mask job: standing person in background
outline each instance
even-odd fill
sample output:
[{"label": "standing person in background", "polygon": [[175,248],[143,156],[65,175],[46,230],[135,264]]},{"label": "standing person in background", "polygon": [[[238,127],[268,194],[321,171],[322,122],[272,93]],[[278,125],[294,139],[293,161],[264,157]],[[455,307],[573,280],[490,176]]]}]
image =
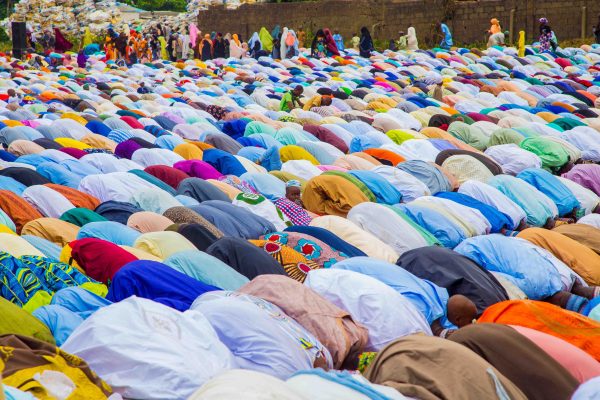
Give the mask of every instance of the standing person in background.
[{"label": "standing person in background", "polygon": [[230,43],[230,56],[237,59],[241,59],[243,56],[244,51],[242,47],[242,44],[237,34],[233,34]]},{"label": "standing person in background", "polygon": [[444,23],[442,22],[438,22],[437,24],[437,28],[442,38],[440,44],[440,48],[448,50],[452,47],[453,43],[452,35],[450,30],[448,26]]},{"label": "standing person in background", "polygon": [[598,15],[598,20],[596,24],[593,28],[593,32],[595,37],[595,42],[598,44],[600,44],[600,15]]},{"label": "standing person in background", "polygon": [[213,52],[214,58],[225,58],[225,41],[224,41],[222,33],[217,33],[217,34],[213,44]]},{"label": "standing person in background", "polygon": [[501,27],[497,18],[492,18],[490,21],[491,25],[490,29],[486,32],[490,35],[491,35],[502,32]]},{"label": "standing person in background", "polygon": [[416,35],[416,31],[414,27],[409,27],[407,31],[407,50],[411,51],[415,51],[419,49],[417,36]]},{"label": "standing person in background", "polygon": [[326,53],[328,57],[335,56],[339,56],[339,50],[334,39],[330,29],[327,28],[323,29],[323,30],[325,38],[326,49]]},{"label": "standing person in background", "polygon": [[407,50],[408,44],[408,37],[409,36],[405,35],[404,31],[399,31],[399,38],[397,42],[397,46],[398,50]]},{"label": "standing person in background", "polygon": [[520,57],[524,57],[525,55],[525,31],[519,31],[518,48],[518,56]]},{"label": "standing person in background", "polygon": [[344,41],[342,36],[337,29],[334,32],[333,38],[339,51],[344,51],[345,49]]},{"label": "standing person in background", "polygon": [[360,39],[355,32],[354,34],[353,32],[353,36],[351,40],[352,45],[354,50],[359,50]]},{"label": "standing person in background", "polygon": [[225,52],[225,58],[229,58],[230,56],[230,43],[232,39],[232,37],[230,33],[229,32],[224,36]]},{"label": "standing person in background", "polygon": [[189,58],[190,46],[190,37],[185,28],[182,28],[181,33],[180,31],[180,36],[182,51],[182,58],[185,60]]},{"label": "standing person in background", "polygon": [[199,53],[202,61],[206,61],[212,59],[213,57],[213,44],[210,38],[210,34],[205,34],[203,39],[201,41],[200,40],[198,53]]},{"label": "standing person in background", "polygon": [[553,41],[553,35],[552,28],[548,24],[548,20],[544,17],[539,19],[539,30],[540,34],[539,38],[540,52],[547,51],[552,47],[554,51],[556,46]]},{"label": "standing person in background", "polygon": [[320,29],[316,34],[313,40],[311,47],[311,57],[316,58],[322,58],[326,57],[326,46],[325,33]]},{"label": "standing person in background", "polygon": [[305,47],[306,34],[303,29],[304,28],[300,27],[297,32],[298,45],[300,49]]},{"label": "standing person in background", "polygon": [[374,49],[373,42],[370,33],[366,27],[361,27],[361,35],[359,47],[360,55],[365,58],[370,58],[371,53]]}]

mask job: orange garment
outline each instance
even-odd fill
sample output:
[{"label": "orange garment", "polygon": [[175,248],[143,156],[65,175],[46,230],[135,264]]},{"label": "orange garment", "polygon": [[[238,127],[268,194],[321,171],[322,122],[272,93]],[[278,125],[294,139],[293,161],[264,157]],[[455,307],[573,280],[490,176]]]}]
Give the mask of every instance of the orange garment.
[{"label": "orange garment", "polygon": [[545,302],[529,300],[510,300],[497,303],[487,308],[477,322],[489,322],[522,326],[540,331],[562,339],[583,350],[600,362],[600,323],[575,312],[569,311]]},{"label": "orange garment", "polygon": [[389,162],[394,166],[402,162],[406,161],[405,158],[391,151],[383,149],[375,148],[371,148],[363,151],[365,153],[379,160],[385,160]]},{"label": "orange garment", "polygon": [[93,211],[97,206],[101,204],[101,201],[95,197],[88,194],[80,191],[76,189],[61,185],[55,184],[45,184],[45,186],[49,187],[58,192],[68,199],[75,207],[81,208],[85,208],[89,209]]},{"label": "orange garment", "polygon": [[520,232],[517,237],[525,239],[539,247],[546,249],[550,252],[583,278],[588,285],[600,286],[600,256],[588,247],[558,232],[540,228],[529,228]]},{"label": "orange garment", "polygon": [[0,207],[10,218],[15,224],[17,232],[19,235],[24,225],[31,221],[43,217],[37,210],[26,201],[11,191],[5,190],[0,190]]},{"label": "orange garment", "polygon": [[500,33],[501,32],[501,28],[499,22],[499,20],[495,18],[492,18],[490,22],[491,22],[491,26],[489,31],[491,35],[492,34]]}]

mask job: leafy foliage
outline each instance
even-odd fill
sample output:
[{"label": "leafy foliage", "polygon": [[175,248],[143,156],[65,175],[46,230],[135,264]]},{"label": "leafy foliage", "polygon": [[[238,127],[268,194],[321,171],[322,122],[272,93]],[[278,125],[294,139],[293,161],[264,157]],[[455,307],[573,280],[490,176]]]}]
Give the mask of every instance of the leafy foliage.
[{"label": "leafy foliage", "polygon": [[186,11],[187,0],[124,0],[123,2],[132,6],[140,8],[147,11],[169,11],[182,12]]}]

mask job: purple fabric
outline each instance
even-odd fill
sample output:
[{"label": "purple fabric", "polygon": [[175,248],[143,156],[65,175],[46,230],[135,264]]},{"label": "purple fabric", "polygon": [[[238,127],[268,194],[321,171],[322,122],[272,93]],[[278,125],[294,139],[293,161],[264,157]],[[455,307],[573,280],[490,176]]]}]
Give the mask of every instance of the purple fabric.
[{"label": "purple fabric", "polygon": [[184,172],[192,177],[196,177],[204,179],[217,179],[217,180],[223,176],[221,173],[212,166],[206,162],[198,160],[186,160],[184,161],[180,161],[174,164],[173,167]]},{"label": "purple fabric", "polygon": [[66,147],[64,147],[59,150],[77,159],[79,159],[84,156],[88,154],[84,151],[76,148]]},{"label": "purple fabric", "polygon": [[122,158],[131,159],[134,152],[143,146],[130,139],[125,141],[118,144],[115,149],[115,155]]},{"label": "purple fabric", "polygon": [[186,122],[183,118],[179,116],[169,112],[165,112],[161,114],[161,115],[169,119],[175,123],[178,124],[185,124]]},{"label": "purple fabric", "polygon": [[579,164],[574,166],[571,170],[566,173],[562,174],[562,177],[570,180],[577,183],[599,195],[600,195],[600,165],[592,164]]},{"label": "purple fabric", "polygon": [[77,63],[79,68],[85,68],[87,60],[87,58],[82,49],[78,54],[77,57]]}]

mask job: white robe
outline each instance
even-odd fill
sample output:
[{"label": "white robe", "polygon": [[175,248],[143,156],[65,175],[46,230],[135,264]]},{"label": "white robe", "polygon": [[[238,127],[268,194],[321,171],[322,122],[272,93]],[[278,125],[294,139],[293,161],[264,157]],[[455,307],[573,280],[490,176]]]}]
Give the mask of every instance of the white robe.
[{"label": "white robe", "polygon": [[149,399],[185,399],[203,384],[216,375],[226,370],[236,367],[233,355],[220,340],[208,320],[201,312],[190,310],[183,313],[162,304],[134,296],[96,311],[76,329],[61,348],[65,351],[74,354],[84,359],[96,373],[110,385],[114,391],[127,398]]},{"label": "white robe", "polygon": [[374,278],[356,272],[337,269],[318,269],[309,272],[304,284],[337,306],[349,312],[355,320],[369,329],[369,341],[364,351],[378,351],[396,339],[412,334],[421,332],[427,335],[432,335],[431,329],[425,318],[410,301],[390,287]]}]

